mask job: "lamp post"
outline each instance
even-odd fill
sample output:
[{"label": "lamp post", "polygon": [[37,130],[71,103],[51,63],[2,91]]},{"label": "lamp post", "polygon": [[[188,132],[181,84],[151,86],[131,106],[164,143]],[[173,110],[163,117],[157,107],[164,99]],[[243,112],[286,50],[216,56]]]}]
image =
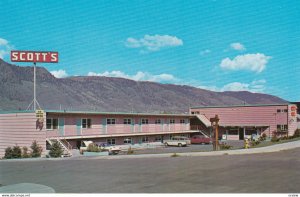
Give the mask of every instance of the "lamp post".
[{"label": "lamp post", "polygon": [[219,120],[218,114],[217,116],[216,114],[214,118],[210,118],[210,121],[213,129],[213,126],[215,126],[215,130],[214,135],[215,139],[213,145],[213,149],[216,150],[214,151],[219,150],[219,146],[217,145],[219,145],[218,140],[218,130],[219,122],[220,118]]}]

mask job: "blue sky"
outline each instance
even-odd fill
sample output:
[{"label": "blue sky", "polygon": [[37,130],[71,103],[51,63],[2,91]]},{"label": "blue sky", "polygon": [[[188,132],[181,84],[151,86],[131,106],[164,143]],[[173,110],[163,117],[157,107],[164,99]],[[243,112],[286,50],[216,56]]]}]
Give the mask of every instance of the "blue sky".
[{"label": "blue sky", "polygon": [[[9,53],[10,49],[25,50],[50,50],[59,52],[60,62],[56,64],[41,64],[58,77],[64,77],[76,75],[92,75],[122,77],[138,80],[145,80],[165,83],[184,84],[216,91],[223,91],[230,90],[234,91],[243,90],[272,94],[291,101],[300,101],[300,1],[231,1],[227,0],[203,1],[182,0],[148,1],[15,1],[1,0],[0,5],[1,9],[0,22],[0,57],[9,62]],[[31,64],[21,63],[19,65],[29,66]]]}]

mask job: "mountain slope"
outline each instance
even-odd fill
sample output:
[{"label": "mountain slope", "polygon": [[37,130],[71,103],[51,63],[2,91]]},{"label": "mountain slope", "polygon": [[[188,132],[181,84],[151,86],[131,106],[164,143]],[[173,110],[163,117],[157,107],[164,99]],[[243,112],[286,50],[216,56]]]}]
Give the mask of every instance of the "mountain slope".
[{"label": "mountain slope", "polygon": [[[92,76],[86,77],[72,77],[59,79],[50,74],[44,67],[37,67],[37,99],[43,109],[90,110],[104,111],[165,112],[187,112],[190,106],[226,105],[249,104],[263,104],[286,103],[287,101],[271,95],[246,92],[214,92],[189,86],[181,85],[163,84],[151,82],[140,82],[121,78],[99,77]],[[0,59],[0,110],[5,110],[26,109],[33,97],[33,67],[22,67],[9,64]]]}]

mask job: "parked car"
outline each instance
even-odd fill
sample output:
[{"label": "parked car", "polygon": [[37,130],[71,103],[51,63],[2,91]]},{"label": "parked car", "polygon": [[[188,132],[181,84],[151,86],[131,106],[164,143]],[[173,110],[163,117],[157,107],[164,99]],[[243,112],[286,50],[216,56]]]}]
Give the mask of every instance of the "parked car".
[{"label": "parked car", "polygon": [[190,145],[191,143],[191,142],[190,138],[183,136],[173,136],[171,139],[173,140],[184,141],[188,144],[186,145]]},{"label": "parked car", "polygon": [[167,146],[179,146],[177,147],[187,146],[187,142],[186,141],[181,139],[181,138],[174,137],[169,140],[164,140],[164,145]]},{"label": "parked car", "polygon": [[205,135],[196,135],[191,138],[191,143],[194,144],[211,144],[212,142],[212,138],[204,136]]}]

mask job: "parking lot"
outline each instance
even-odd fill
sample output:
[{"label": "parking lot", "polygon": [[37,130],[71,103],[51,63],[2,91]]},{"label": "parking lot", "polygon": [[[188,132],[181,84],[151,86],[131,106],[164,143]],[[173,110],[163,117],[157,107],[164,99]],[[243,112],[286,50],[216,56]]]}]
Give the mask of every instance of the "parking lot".
[{"label": "parking lot", "polygon": [[51,187],[58,193],[220,193],[299,193],[300,171],[300,148],[278,152],[244,155],[227,155],[192,157],[186,157],[182,156],[176,157],[154,158],[118,159],[84,158],[74,158],[55,160],[25,161],[0,161],[0,186],[21,183],[33,183],[45,185]]},{"label": "parking lot", "polygon": [[[134,146],[132,146],[133,153],[131,154],[150,154],[169,153],[174,153],[193,152],[200,152],[213,151],[213,146],[210,144],[205,145],[199,144],[191,144],[186,147],[182,147],[168,146],[166,147],[162,145],[152,146],[151,148],[147,148],[146,144],[144,147],[145,148],[134,148]],[[244,142],[242,141],[227,141],[223,143],[225,143],[233,147],[231,148],[233,149],[243,148]],[[124,148],[122,152],[119,154],[127,154],[126,148]]]}]

